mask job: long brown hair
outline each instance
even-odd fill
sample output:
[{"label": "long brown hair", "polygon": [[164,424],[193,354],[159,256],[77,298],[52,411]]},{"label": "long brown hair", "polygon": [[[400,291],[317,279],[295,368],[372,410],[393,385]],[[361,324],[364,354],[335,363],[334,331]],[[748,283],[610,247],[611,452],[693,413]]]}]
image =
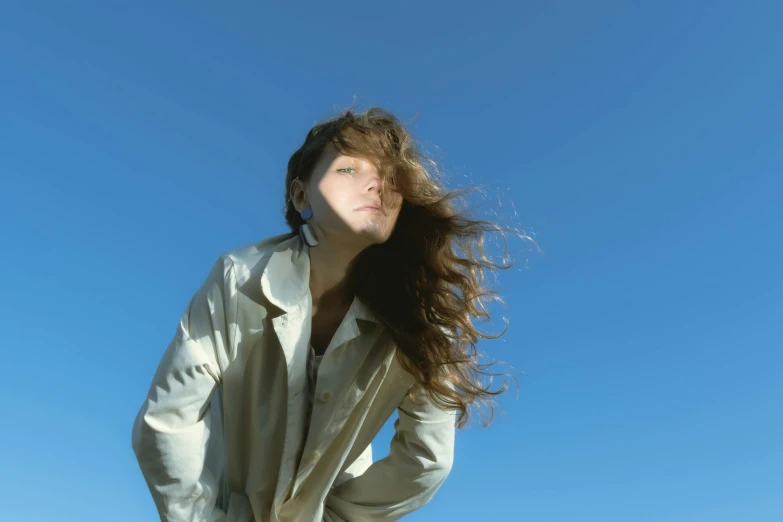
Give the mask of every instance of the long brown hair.
[{"label": "long brown hair", "polygon": [[[502,301],[495,291],[486,287],[486,270],[507,269],[512,265],[491,262],[484,252],[485,234],[491,232],[503,233],[504,259],[507,251],[505,232],[510,231],[525,239],[533,239],[515,229],[503,228],[489,221],[472,219],[456,205],[471,189],[448,191],[442,183],[437,163],[420,151],[413,137],[393,114],[382,108],[372,107],[361,113],[348,109],[310,128],[303,144],[290,158],[287,168],[285,218],[292,231],[296,233],[303,220],[288,197],[292,181],[297,178],[307,183],[325,147],[331,142],[342,154],[361,157],[373,162],[383,180],[382,196],[386,189],[402,194],[403,204],[394,230],[386,243],[369,246],[353,262],[350,272],[353,292],[367,304],[391,332],[397,345],[400,364],[441,408],[459,411],[457,425],[464,428],[469,416],[468,406],[478,400],[489,407],[492,413],[483,426],[488,426],[494,412],[492,397],[507,391],[508,381],[497,391],[491,390],[492,376],[486,369],[496,363],[480,364],[476,345],[479,338],[492,339],[502,336],[506,330],[496,335],[481,332],[472,324],[475,319],[490,321],[485,304],[488,300]],[[481,375],[490,375],[489,382],[482,385]]]}]

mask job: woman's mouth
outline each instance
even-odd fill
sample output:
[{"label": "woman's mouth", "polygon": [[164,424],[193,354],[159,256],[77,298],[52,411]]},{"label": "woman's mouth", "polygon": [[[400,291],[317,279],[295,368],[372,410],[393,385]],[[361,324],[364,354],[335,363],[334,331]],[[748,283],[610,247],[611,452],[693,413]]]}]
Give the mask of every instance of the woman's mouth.
[{"label": "woman's mouth", "polygon": [[363,211],[378,214],[385,214],[385,213],[381,207],[374,205],[364,205],[356,209],[358,211]]}]

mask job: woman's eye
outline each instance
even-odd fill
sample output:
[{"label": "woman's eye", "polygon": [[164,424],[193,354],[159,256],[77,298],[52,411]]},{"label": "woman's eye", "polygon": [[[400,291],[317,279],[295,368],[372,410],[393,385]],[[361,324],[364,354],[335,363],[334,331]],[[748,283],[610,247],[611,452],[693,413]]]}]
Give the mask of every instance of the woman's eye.
[{"label": "woman's eye", "polygon": [[354,168],[350,167],[347,167],[345,168],[336,169],[339,171],[350,170],[355,170]]}]

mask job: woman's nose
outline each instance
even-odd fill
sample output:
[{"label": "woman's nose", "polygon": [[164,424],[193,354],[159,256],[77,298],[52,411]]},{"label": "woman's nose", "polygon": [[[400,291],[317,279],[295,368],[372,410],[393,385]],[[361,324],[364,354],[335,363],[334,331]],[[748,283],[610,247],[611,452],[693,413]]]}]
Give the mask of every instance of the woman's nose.
[{"label": "woman's nose", "polygon": [[376,192],[380,192],[382,188],[382,182],[381,178],[377,175],[373,174],[370,179],[367,186],[368,191],[375,190]]}]

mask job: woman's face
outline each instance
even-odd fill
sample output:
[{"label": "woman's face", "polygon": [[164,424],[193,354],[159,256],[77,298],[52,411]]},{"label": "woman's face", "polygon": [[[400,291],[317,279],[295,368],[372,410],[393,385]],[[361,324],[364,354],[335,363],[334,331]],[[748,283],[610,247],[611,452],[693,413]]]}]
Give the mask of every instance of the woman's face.
[{"label": "woman's face", "polygon": [[[293,189],[292,199],[298,210],[308,207],[312,209],[313,216],[308,222],[313,226],[318,237],[325,237],[337,243],[349,242],[362,247],[385,242],[393,232],[402,204],[402,196],[384,186],[381,178],[372,163],[365,159],[342,154],[330,143],[313,169],[312,176],[305,186],[297,180]],[[366,208],[367,204],[379,208]]]}]

